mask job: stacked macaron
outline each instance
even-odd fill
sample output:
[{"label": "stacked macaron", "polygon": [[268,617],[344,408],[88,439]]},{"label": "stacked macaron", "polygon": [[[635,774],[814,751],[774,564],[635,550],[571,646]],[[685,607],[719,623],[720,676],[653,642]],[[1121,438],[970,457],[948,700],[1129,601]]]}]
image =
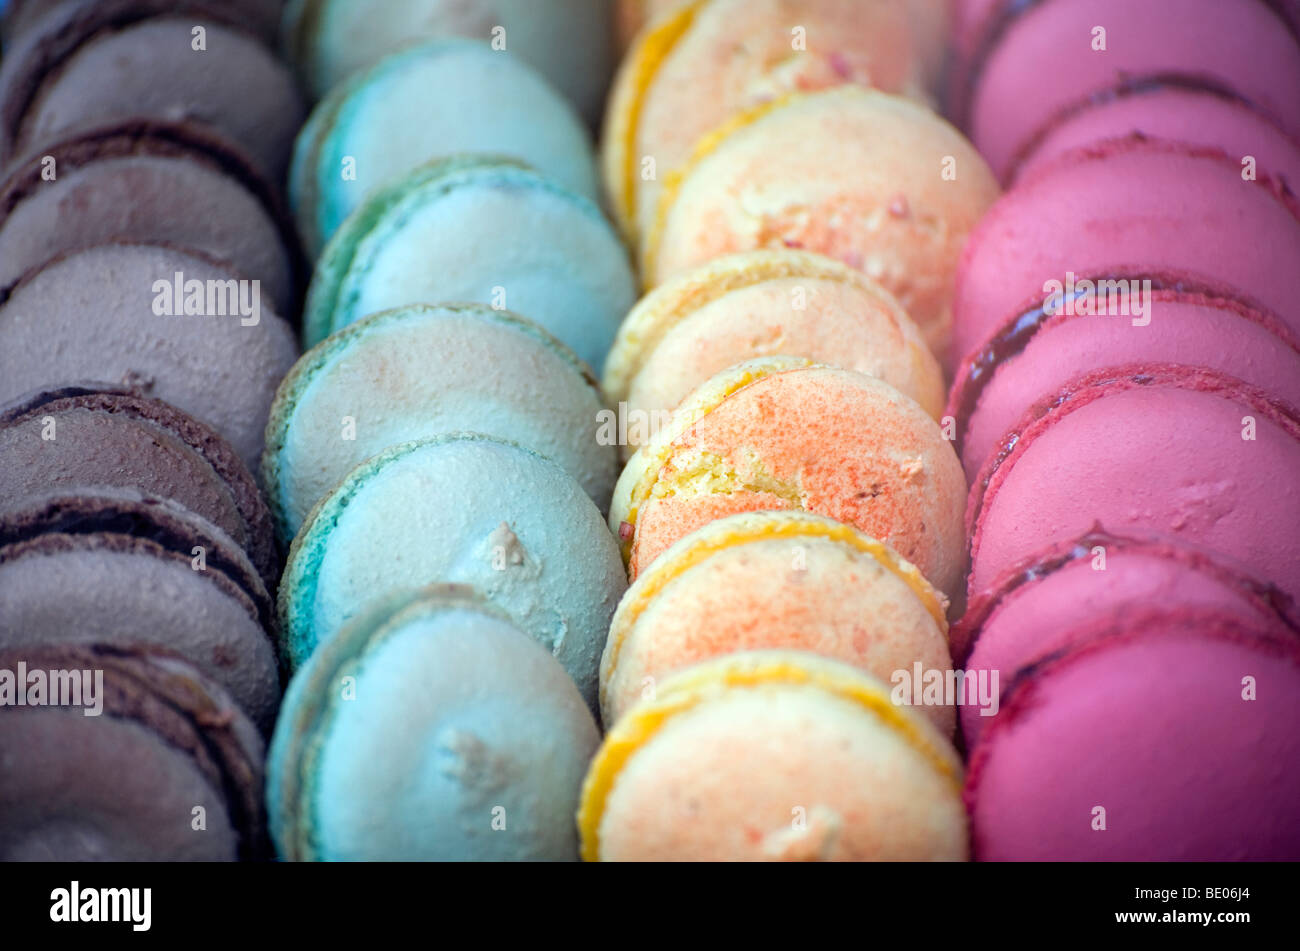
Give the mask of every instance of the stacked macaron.
[{"label": "stacked macaron", "polygon": [[282,564],[270,514],[255,477],[275,388],[298,354],[291,324],[303,281],[298,245],[280,188],[304,108],[289,70],[272,53],[278,0],[215,3],[183,0],[67,0],[13,4],[6,10],[0,84],[0,474],[0,797],[0,857],[28,859],[237,859],[266,855],[262,778],[264,747],[281,700],[274,595]]},{"label": "stacked macaron", "polygon": [[281,655],[292,676],[268,766],[270,828],[282,859],[577,859],[576,811],[581,781],[597,741],[598,671],[609,622],[628,581],[605,517],[618,473],[618,446],[601,432],[606,405],[595,376],[636,293],[630,256],[599,205],[588,118],[603,94],[611,37],[608,5],[590,0],[559,4],[395,3],[378,18],[354,3],[307,0],[288,7],[283,41],[310,89],[321,97],[295,144],[289,192],[299,236],[315,262],[301,325],[307,352],[284,378],[271,409],[261,469],[278,541],[289,548],[276,611]]},{"label": "stacked macaron", "polygon": [[956,658],[969,677],[1000,680],[1000,700],[990,718],[963,710],[974,856],[988,859],[1219,860],[1300,857],[1294,718],[1300,710],[1300,546],[1300,316],[1293,279],[1300,259],[1300,111],[1300,32],[1279,7],[1256,0],[1199,3],[1060,0],[1023,4],[971,1],[958,4],[954,107],[999,178],[1013,186],[975,229],[957,270],[953,320],[955,379],[948,408],[971,491],[966,516],[970,558],[969,609],[954,631]]},{"label": "stacked macaron", "polygon": [[632,581],[613,618],[599,671],[600,704],[608,734],[587,776],[579,819],[585,859],[787,860],[963,859],[968,855],[960,760],[951,744],[956,720],[947,612],[966,570],[961,516],[968,483],[940,420],[953,276],[967,234],[999,192],[995,180],[969,143],[927,107],[935,89],[946,29],[943,3],[686,0],[671,4],[620,4],[620,28],[640,27],[615,81],[605,121],[602,172],[611,207],[636,252],[646,294],[622,323],[605,364],[605,395],[618,405],[619,440],[628,458],[608,511]]}]

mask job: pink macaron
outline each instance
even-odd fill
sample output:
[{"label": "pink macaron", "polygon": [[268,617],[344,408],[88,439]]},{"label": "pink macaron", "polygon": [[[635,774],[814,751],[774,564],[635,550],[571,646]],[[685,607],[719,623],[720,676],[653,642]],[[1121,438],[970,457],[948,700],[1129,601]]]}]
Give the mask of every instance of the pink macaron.
[{"label": "pink macaron", "polygon": [[[1118,536],[1097,528],[1078,537],[1043,549],[1006,571],[990,589],[974,601],[952,632],[954,655],[970,675],[988,680],[996,670],[998,687],[1009,688],[1016,672],[1064,648],[1071,632],[1100,617],[1117,616],[1152,607],[1196,608],[1216,611],[1253,626],[1282,626],[1300,635],[1300,613],[1293,598],[1220,556],[1167,537]],[[975,748],[983,731],[996,719],[999,707],[967,703],[960,707],[962,732],[967,748]]]},{"label": "pink macaron", "polygon": [[965,796],[972,818],[972,854],[978,860],[1167,860],[1296,860],[1300,852],[1300,730],[1300,642],[1291,630],[1253,624],[1211,611],[1183,608],[1128,613],[1073,630],[1061,651],[1017,672],[994,723],[984,729],[969,763]]},{"label": "pink macaron", "polygon": [[1300,296],[1296,295],[1295,262],[1300,259],[1300,227],[1295,196],[1266,175],[1247,181],[1240,163],[1219,152],[1164,142],[1125,140],[1071,153],[1025,180],[996,203],[970,237],[957,269],[953,319],[953,351],[964,357],[985,341],[1004,321],[1037,305],[1050,292],[1051,282],[1066,283],[1072,275],[1090,279],[1146,279],[1236,298],[1275,315],[1294,332],[1300,332]]},{"label": "pink macaron", "polygon": [[1073,381],[1065,390],[1034,405],[988,462],[972,487],[966,516],[972,562],[967,591],[972,600],[990,588],[1002,573],[1045,545],[1074,538],[1098,523],[1113,532],[1164,532],[1220,552],[1294,596],[1300,595],[1300,486],[1300,422],[1285,406],[1239,380],[1211,370],[1163,364],[1144,364],[1099,371]]},{"label": "pink macaron", "polygon": [[966,98],[957,105],[974,142],[1001,179],[1045,127],[1096,99],[1137,84],[1165,83],[1231,91],[1294,134],[1300,132],[1300,99],[1290,93],[1300,87],[1300,47],[1284,20],[1260,0],[1046,0],[1035,4],[1004,5],[988,15],[965,75]]},{"label": "pink macaron", "polygon": [[1229,91],[1169,83],[1133,84],[1092,101],[1041,130],[1019,160],[1008,169],[1002,180],[1009,183],[1030,175],[1070,151],[1110,140],[1137,136],[1217,149],[1249,166],[1251,159],[1257,172],[1285,183],[1294,192],[1300,188],[1300,144],[1274,121]]},{"label": "pink macaron", "polygon": [[1030,406],[1063,388],[1072,378],[1094,370],[1134,363],[1157,362],[1205,367],[1233,376],[1300,410],[1300,338],[1274,317],[1234,300],[1169,289],[1152,290],[1140,303],[1141,314],[1052,312],[1041,306],[1008,320],[964,361],[956,376],[947,412],[956,422],[956,442],[968,479],[973,481],[988,458]]}]

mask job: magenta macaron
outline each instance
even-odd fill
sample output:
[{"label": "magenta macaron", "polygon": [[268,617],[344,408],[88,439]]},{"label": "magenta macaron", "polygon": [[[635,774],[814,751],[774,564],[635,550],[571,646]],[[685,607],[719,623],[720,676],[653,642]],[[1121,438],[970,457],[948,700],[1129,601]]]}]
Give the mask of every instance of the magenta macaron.
[{"label": "magenta macaron", "polygon": [[966,516],[971,558],[968,595],[975,600],[1005,571],[1045,545],[1074,538],[1098,523],[1113,532],[1161,532],[1218,551],[1294,596],[1300,595],[1300,483],[1300,423],[1290,409],[1237,379],[1210,370],[1166,364],[1144,364],[1103,370],[1083,377],[1031,408],[973,483]]}]

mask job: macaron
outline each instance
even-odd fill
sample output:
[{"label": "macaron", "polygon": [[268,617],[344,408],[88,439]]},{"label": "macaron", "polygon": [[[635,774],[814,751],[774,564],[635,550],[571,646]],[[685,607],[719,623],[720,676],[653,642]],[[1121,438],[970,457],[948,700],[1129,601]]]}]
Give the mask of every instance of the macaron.
[{"label": "macaron", "polygon": [[616,544],[579,484],[552,462],[517,445],[476,434],[460,434],[402,444],[383,451],[359,466],[316,507],[293,544],[278,595],[284,656],[294,668],[345,624],[389,592],[443,581],[473,585],[527,634],[548,649],[572,677],[589,706],[595,709],[598,666],[610,618],[626,586]]},{"label": "macaron", "polygon": [[1294,476],[1300,469],[1300,423],[1288,408],[1238,380],[1212,370],[1175,365],[1145,364],[1103,370],[1080,378],[1027,412],[972,486],[966,521],[971,534],[969,593],[973,600],[1004,572],[1046,545],[1074,538],[1098,522],[1111,533],[1160,532],[1218,551],[1295,597],[1300,595],[1300,544],[1292,528],[1300,521],[1300,497]]},{"label": "macaron", "polygon": [[638,240],[652,221],[661,188],[690,160],[695,144],[733,116],[788,93],[858,83],[921,98],[925,95],[907,5],[899,0],[864,3],[850,0],[692,0],[675,7],[636,41],[621,65],[607,104],[601,157],[603,179],[614,215],[629,236]]},{"label": "macaron", "polygon": [[863,272],[893,294],[925,334],[935,354],[943,361],[949,344],[953,277],[966,237],[998,195],[998,187],[983,160],[956,130],[925,108],[906,99],[854,86],[844,86],[820,92],[782,98],[735,117],[727,126],[700,143],[680,178],[666,184],[642,253],[642,277],[648,288],[723,254],[759,248],[794,248],[827,254]]},{"label": "macaron", "polygon": [[[921,333],[893,296],[860,272],[820,255],[788,250],[760,250],[716,259],[667,282],[646,295],[625,318],[605,365],[603,389],[611,403],[624,404],[628,421],[662,420],[696,387],[721,370],[749,359],[777,354],[799,356],[876,376],[908,396],[937,418],[943,408],[944,378]],[[628,425],[627,452],[649,440],[649,427]]]},{"label": "macaron", "polygon": [[53,261],[21,280],[0,305],[0,403],[6,403],[42,387],[87,380],[124,385],[169,403],[207,424],[228,440],[249,468],[255,471],[263,446],[263,435],[276,384],[293,363],[298,350],[291,329],[261,297],[259,286],[194,253],[158,246],[112,243],[74,252]]},{"label": "macaron", "polygon": [[267,796],[271,832],[280,858],[292,861],[357,861],[576,860],[578,849],[573,818],[584,771],[599,741],[596,725],[569,677],[549,654],[467,587],[446,585],[391,595],[328,639],[291,681],[269,754]]},{"label": "macaron", "polygon": [[922,716],[892,702],[886,685],[846,664],[801,651],[755,651],[727,655],[697,664],[662,682],[653,697],[632,708],[607,734],[587,774],[578,815],[584,860],[655,861],[964,860],[967,856],[966,816],[960,800],[961,763],[948,741]]},{"label": "macaron", "polygon": [[492,4],[469,4],[452,0],[391,0],[378,6],[341,0],[291,0],[285,12],[284,43],[288,55],[297,65],[308,89],[317,99],[352,74],[413,41],[446,36],[461,36],[493,43],[533,67],[571,101],[589,123],[598,117],[613,64],[612,8],[608,0],[550,0],[542,5],[533,0],[497,0]]},{"label": "macaron", "polygon": [[0,164],[40,147],[42,143],[85,122],[144,117],[175,120],[190,118],[208,125],[243,147],[273,181],[281,180],[304,108],[292,77],[259,38],[244,31],[238,7],[195,3],[177,5],[169,0],[81,0],[60,5],[19,36],[0,67]]},{"label": "macaron", "polygon": [[1267,4],[1252,0],[1154,0],[1136,5],[1126,0],[1053,0],[1043,3],[993,8],[998,21],[986,36],[966,79],[967,98],[957,104],[957,114],[966,118],[971,137],[996,174],[1005,178],[1016,161],[1032,146],[1035,136],[1062,116],[1137,82],[1229,90],[1293,134],[1300,134],[1300,104],[1285,91],[1300,88],[1300,45],[1283,20]]},{"label": "macaron", "polygon": [[[1013,674],[1067,646],[1071,632],[1102,617],[1119,617],[1158,606],[1212,611],[1235,618],[1246,626],[1288,629],[1300,635],[1300,613],[1294,600],[1275,585],[1259,579],[1221,555],[1166,536],[1122,536],[1096,528],[1076,538],[1041,549],[1005,573],[971,605],[952,631],[954,659],[965,666],[967,676],[996,671],[1000,686],[1009,688]],[[968,748],[975,746],[985,726],[994,721],[999,709],[968,705],[961,708],[962,732]]]},{"label": "macaron", "polygon": [[636,284],[626,250],[595,204],[513,161],[485,156],[465,156],[434,161],[373,192],[339,229],[324,250],[316,268],[304,316],[304,337],[308,346],[371,313],[415,302],[476,301],[525,314],[566,343],[588,364],[598,366],[605,357],[620,321],[635,302]]},{"label": "macaron", "polygon": [[1209,368],[1234,376],[1294,408],[1300,408],[1300,338],[1275,317],[1238,300],[1181,290],[1176,284],[1149,292],[1124,282],[1122,298],[1143,311],[1126,315],[1100,298],[1076,299],[1073,307],[1054,306],[1060,299],[1049,300],[1005,322],[996,334],[969,355],[958,371],[947,413],[955,421],[957,445],[968,479],[973,481],[986,461],[1030,407],[1060,391],[1071,379],[1086,372],[1150,361]]},{"label": "macaron", "polygon": [[0,288],[12,286],[27,272],[63,254],[115,240],[164,245],[197,250],[246,277],[259,279],[278,312],[289,315],[295,306],[298,265],[293,227],[277,193],[238,148],[195,124],[130,120],[80,129],[44,143],[37,151],[13,163],[0,186]]},{"label": "macaron", "polygon": [[177,504],[126,489],[90,488],[75,491],[68,489],[8,502],[0,511],[0,602],[7,607],[0,621],[0,644],[151,643],[179,653],[230,692],[252,720],[269,733],[279,701],[277,662],[267,627],[274,623],[272,601],[251,563],[223,531]]},{"label": "macaron", "polygon": [[270,513],[252,477],[229,443],[208,427],[167,404],[124,389],[92,385],[71,385],[39,391],[0,409],[0,499],[16,500],[40,493],[95,487],[134,489],[147,496],[171,500],[218,527],[243,549],[270,591],[274,589],[280,571]]},{"label": "macaron", "polygon": [[596,197],[596,175],[589,134],[572,107],[530,67],[509,54],[493,50],[488,44],[455,38],[427,42],[390,55],[341,84],[316,106],[295,145],[290,181],[290,198],[305,249],[312,258],[371,191],[434,159],[465,153],[488,153],[520,159],[571,190],[591,198]]},{"label": "macaron", "polygon": [[548,456],[576,480],[604,512],[618,472],[617,449],[597,440],[603,404],[595,381],[582,363],[565,347],[529,320],[479,304],[414,305],[375,314],[343,329],[309,351],[281,382],[271,414],[261,476],[282,541],[291,540],[313,505],[333,489],[354,467],[393,444],[447,432],[476,431],[515,441]]},{"label": "macaron", "polygon": [[1216,149],[1244,163],[1249,156],[1257,172],[1291,184],[1300,183],[1300,147],[1294,137],[1248,103],[1225,90],[1201,88],[1156,80],[1121,88],[1110,95],[1093,101],[1043,129],[1020,160],[1013,165],[1006,176],[1010,181],[1029,176],[1074,149],[1094,146],[1109,140],[1136,137],[1181,142],[1200,147]]},{"label": "macaron", "polygon": [[1149,609],[1100,620],[1070,633],[1069,646],[1016,674],[993,723],[986,727],[969,763],[965,796],[971,815],[973,857],[987,861],[1226,861],[1295,860],[1300,854],[1300,823],[1294,805],[1300,793],[1300,740],[1294,728],[1300,709],[1300,646],[1294,632],[1254,626],[1232,617],[1190,608]]},{"label": "macaron", "polygon": [[1291,273],[1300,251],[1300,226],[1295,199],[1282,184],[1265,177],[1249,180],[1239,160],[1215,151],[1162,142],[1125,140],[1075,152],[1023,179],[995,205],[971,236],[956,273],[953,332],[954,356],[965,357],[985,342],[1006,320],[1035,306],[1047,296],[1051,282],[1062,284],[1072,275],[1086,280],[1150,280],[1239,299],[1259,310],[1270,312],[1294,333],[1300,333],[1300,314]]},{"label": "macaron", "polygon": [[610,526],[620,538],[632,580],[673,543],[715,519],[745,511],[793,509],[823,515],[851,525],[892,547],[943,593],[957,592],[965,565],[961,513],[966,484],[957,457],[935,421],[919,405],[884,382],[864,374],[776,357],[750,361],[716,375],[692,393],[650,443],[638,450],[619,479],[611,505]]},{"label": "macaron", "polygon": [[639,32],[649,23],[653,23],[679,5],[689,0],[614,0],[614,27],[616,39],[616,48],[621,58],[632,44]]},{"label": "macaron", "polygon": [[[911,673],[916,662],[925,670],[951,671],[944,600],[916,569],[885,545],[847,525],[802,511],[744,513],[719,519],[675,543],[631,584],[614,615],[601,664],[602,718],[607,725],[617,722],[643,695],[653,694],[656,684],[675,671],[712,657],[744,650],[779,649],[805,650],[848,663],[888,683],[899,669]],[[951,704],[921,708],[939,731],[951,736],[956,719]]]},{"label": "macaron", "polygon": [[[265,857],[262,744],[256,730],[222,689],[175,656],[145,646],[27,644],[0,651],[0,690],[8,694],[0,712],[0,860],[54,862],[117,861],[229,861]],[[50,705],[56,677],[66,690],[72,682],[83,688],[81,705]],[[38,686],[44,699],[34,700]]]},{"label": "macaron", "polygon": [[[210,0],[160,0],[161,8],[170,11],[202,10],[215,16],[227,17],[232,23],[273,43],[278,33],[284,0],[226,0],[214,6]],[[0,15],[0,37],[8,45],[51,10],[65,5],[79,3],[83,0],[7,0]]]}]

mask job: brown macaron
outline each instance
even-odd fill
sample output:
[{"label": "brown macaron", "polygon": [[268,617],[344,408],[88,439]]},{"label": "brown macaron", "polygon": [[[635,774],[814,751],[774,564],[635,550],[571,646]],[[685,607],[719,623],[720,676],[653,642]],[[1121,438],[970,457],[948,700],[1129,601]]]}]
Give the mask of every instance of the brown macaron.
[{"label": "brown macaron", "polygon": [[86,384],[58,387],[33,394],[0,408],[0,499],[18,499],[43,492],[99,486],[136,489],[145,495],[170,499],[222,529],[246,552],[268,590],[274,590],[280,570],[269,511],[253,478],[229,443],[209,428],[166,403],[122,388]]},{"label": "brown macaron", "polygon": [[285,315],[294,311],[304,270],[293,227],[281,196],[240,147],[208,128],[192,122],[129,119],[81,127],[60,135],[12,162],[0,184],[0,289],[12,286],[25,274],[59,255],[115,240],[160,244],[196,250],[225,264],[245,277],[259,279],[277,310]]},{"label": "brown macaron", "polygon": [[0,861],[225,861],[266,857],[265,813],[262,799],[264,748],[256,730],[223,690],[175,655],[142,645],[26,645],[0,650],[0,796]]},{"label": "brown macaron", "polygon": [[69,0],[35,22],[14,41],[0,69],[0,163],[6,163],[71,128],[87,122],[145,116],[205,123],[242,145],[273,180],[282,181],[295,135],[306,110],[291,74],[262,40],[240,28],[237,10],[214,3],[157,0]]}]

